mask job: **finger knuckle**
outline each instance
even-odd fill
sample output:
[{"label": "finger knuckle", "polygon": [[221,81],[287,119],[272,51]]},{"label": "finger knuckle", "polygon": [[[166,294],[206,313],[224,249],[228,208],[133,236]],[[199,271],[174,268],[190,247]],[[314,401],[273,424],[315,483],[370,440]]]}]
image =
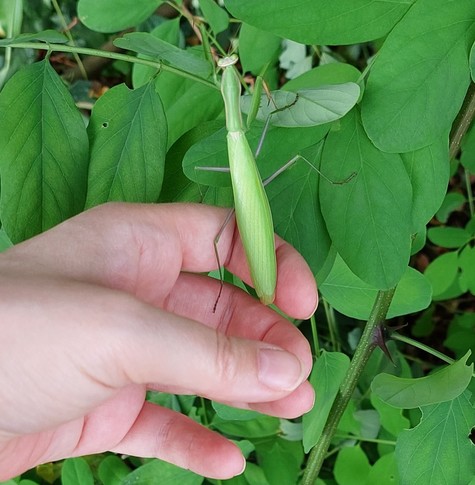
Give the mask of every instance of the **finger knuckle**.
[{"label": "finger knuckle", "polygon": [[239,350],[237,347],[235,340],[222,333],[216,333],[216,343],[215,362],[216,374],[219,381],[225,383],[234,381],[237,376],[239,369]]}]

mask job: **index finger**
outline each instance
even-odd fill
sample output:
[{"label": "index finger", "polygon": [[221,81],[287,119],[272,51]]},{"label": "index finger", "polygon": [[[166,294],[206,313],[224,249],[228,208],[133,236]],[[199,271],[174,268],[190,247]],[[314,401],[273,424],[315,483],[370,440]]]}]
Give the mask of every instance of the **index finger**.
[{"label": "index finger", "polygon": [[[109,203],[85,212],[32,239],[12,248],[9,252],[10,256],[16,256],[24,262],[30,272],[35,266],[38,271],[56,272],[62,276],[129,292],[145,301],[161,305],[169,294],[181,272],[207,272],[218,268],[214,250],[214,240],[226,217],[228,209],[195,204],[141,204]],[[300,319],[308,316],[314,311],[317,300],[315,281],[309,268],[300,254],[288,244],[278,238],[277,243],[278,277],[275,303],[285,312]],[[243,249],[233,219],[225,228],[220,239],[219,248],[221,258],[229,270],[245,281],[251,283]]]}]

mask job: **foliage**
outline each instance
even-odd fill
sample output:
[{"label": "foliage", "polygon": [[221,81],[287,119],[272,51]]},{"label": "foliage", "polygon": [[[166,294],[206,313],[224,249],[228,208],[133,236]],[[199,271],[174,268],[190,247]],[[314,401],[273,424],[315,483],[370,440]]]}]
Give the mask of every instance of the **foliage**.
[{"label": "foliage", "polygon": [[[395,0],[387,3],[369,0],[256,2],[252,0],[201,0],[193,4],[155,0],[69,0],[61,3],[0,0],[0,147],[0,247],[4,249],[45,230],[83,210],[114,199],[132,202],[196,202],[232,206],[229,174],[196,167],[225,167],[227,150],[216,57],[234,48],[240,56],[243,86],[242,110],[250,112],[256,76],[262,76],[273,94],[260,96],[260,109],[246,136],[255,151],[267,120],[271,121],[257,160],[262,177],[267,178],[297,154],[302,157],[266,187],[276,231],[305,256],[318,281],[323,303],[315,321],[297,322],[312,342],[316,360],[311,380],[318,394],[315,408],[302,419],[290,421],[247,412],[197,398],[151,393],[149,400],[185,414],[236,441],[249,461],[244,474],[227,482],[238,485],[352,484],[469,484],[475,475],[473,355],[468,351],[475,348],[475,211],[471,184],[475,173],[475,6],[472,0]],[[160,461],[105,454],[42,465],[7,483],[25,485],[43,483],[124,485],[131,483],[219,483]],[[99,96],[91,81],[71,80],[64,58],[56,53],[95,54],[115,61],[101,70]],[[395,345],[382,325],[386,315],[397,323],[412,322],[407,332],[419,340],[394,333]],[[110,33],[120,33],[113,43],[128,52],[117,53],[105,44]],[[80,23],[64,34],[58,33],[77,15]],[[169,18],[164,6],[170,6],[179,18]],[[392,364],[376,346],[392,354]]]}]

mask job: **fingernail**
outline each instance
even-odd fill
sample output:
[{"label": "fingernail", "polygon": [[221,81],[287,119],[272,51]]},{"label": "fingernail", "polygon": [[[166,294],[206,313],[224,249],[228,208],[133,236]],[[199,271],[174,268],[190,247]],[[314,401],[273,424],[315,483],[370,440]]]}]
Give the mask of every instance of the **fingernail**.
[{"label": "fingernail", "polygon": [[240,474],[244,473],[245,469],[246,469],[247,463],[246,459],[243,456],[243,465],[241,471],[236,475],[242,475]]},{"label": "fingernail", "polygon": [[273,389],[278,390],[292,390],[298,385],[301,374],[301,368],[299,360],[293,355],[285,351],[276,349],[264,348],[259,351],[258,366],[258,377],[260,382]]}]

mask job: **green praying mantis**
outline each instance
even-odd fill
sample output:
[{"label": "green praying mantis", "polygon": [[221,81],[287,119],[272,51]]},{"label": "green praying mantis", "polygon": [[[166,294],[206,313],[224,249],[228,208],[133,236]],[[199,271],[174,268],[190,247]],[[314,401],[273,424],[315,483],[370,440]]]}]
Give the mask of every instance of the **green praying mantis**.
[{"label": "green praying mantis", "polygon": [[[249,268],[253,286],[261,302],[267,306],[274,302],[277,278],[277,266],[273,222],[271,210],[264,186],[289,167],[299,159],[306,161],[311,167],[322,175],[310,162],[300,155],[296,155],[268,179],[263,182],[259,173],[255,159],[245,134],[247,128],[243,122],[240,103],[241,93],[241,83],[235,65],[239,58],[235,55],[218,60],[218,67],[222,68],[221,91],[224,102],[227,134],[227,146],[236,220]],[[249,110],[248,121],[254,118],[259,108],[260,92],[256,90]],[[221,282],[223,281],[217,244],[225,226],[233,212],[231,212],[214,241],[215,252],[220,270]],[[357,174],[353,173],[342,182],[327,181],[340,185],[346,183]],[[221,294],[222,286],[213,309],[215,310]],[[295,101],[283,108],[284,109],[291,107]],[[283,110],[276,108],[273,113]]]},{"label": "green praying mantis", "polygon": [[218,62],[218,66],[224,68],[221,83],[221,90],[225,106],[227,137],[228,156],[235,206],[236,221],[248,263],[253,284],[258,297],[263,304],[268,305],[274,302],[277,273],[277,267],[275,249],[273,221],[269,202],[253,154],[246,137],[241,113],[240,102],[241,86],[239,76],[234,66],[238,59],[236,55],[222,59]]}]

